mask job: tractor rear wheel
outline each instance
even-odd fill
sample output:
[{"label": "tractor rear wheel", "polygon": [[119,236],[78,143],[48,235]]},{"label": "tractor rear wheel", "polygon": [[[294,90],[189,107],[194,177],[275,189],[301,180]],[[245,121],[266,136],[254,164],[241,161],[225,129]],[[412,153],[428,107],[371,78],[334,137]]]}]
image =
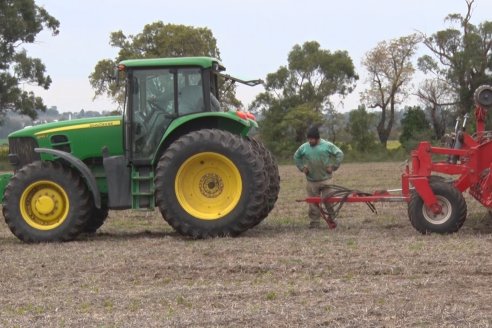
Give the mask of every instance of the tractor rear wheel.
[{"label": "tractor rear wheel", "polygon": [[157,204],[165,220],[181,234],[195,238],[201,238],[221,236],[235,236],[250,228],[260,215],[264,208],[265,194],[267,186],[264,175],[264,167],[262,159],[255,156],[255,152],[248,141],[241,137],[226,131],[211,129],[205,129],[188,133],[177,140],[170,146],[162,156],[157,166],[155,182],[156,190],[155,195]]},{"label": "tractor rear wheel", "polygon": [[261,158],[263,158],[265,169],[265,176],[267,183],[266,198],[265,196],[264,208],[259,217],[255,220],[254,225],[258,224],[265,219],[273,208],[277,200],[280,189],[280,178],[278,169],[278,165],[275,159],[269,150],[265,147],[263,143],[253,138],[249,138],[250,141],[253,147]]},{"label": "tractor rear wheel", "polygon": [[91,210],[90,201],[90,193],[80,177],[75,171],[55,162],[44,162],[38,161],[30,164],[17,171],[6,188],[3,203],[3,211],[6,223],[14,235],[24,242],[48,242],[73,240],[82,232],[86,225]]},{"label": "tractor rear wheel", "polygon": [[467,206],[464,198],[461,192],[451,184],[443,181],[432,181],[430,186],[436,197],[440,206],[442,207],[442,212],[438,214],[434,214],[424,203],[422,199],[415,190],[412,194],[408,208],[408,213],[412,226],[417,230],[423,234],[436,233],[444,234],[457,232],[464,223],[467,215]]}]

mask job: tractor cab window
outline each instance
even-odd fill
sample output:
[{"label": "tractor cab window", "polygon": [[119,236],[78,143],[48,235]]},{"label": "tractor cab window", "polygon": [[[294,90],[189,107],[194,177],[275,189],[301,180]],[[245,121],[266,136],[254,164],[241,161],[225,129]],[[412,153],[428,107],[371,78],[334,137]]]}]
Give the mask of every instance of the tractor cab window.
[{"label": "tractor cab window", "polygon": [[132,86],[132,95],[131,99],[133,111],[132,138],[132,151],[134,159],[149,159],[154,154],[159,142],[171,120],[175,115],[174,88],[175,88],[174,77],[174,72],[169,69],[146,69],[133,71]]},{"label": "tractor cab window", "polygon": [[202,78],[202,73],[201,69],[195,68],[190,68],[186,69],[179,69],[177,74],[178,88],[178,111],[180,116],[183,115],[205,111]]}]

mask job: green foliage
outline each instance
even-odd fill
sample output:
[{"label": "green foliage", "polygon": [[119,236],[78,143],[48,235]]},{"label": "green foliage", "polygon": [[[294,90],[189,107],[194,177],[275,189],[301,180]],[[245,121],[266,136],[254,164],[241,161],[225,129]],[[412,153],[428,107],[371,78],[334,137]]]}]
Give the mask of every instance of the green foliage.
[{"label": "green foliage", "polygon": [[421,141],[431,141],[432,135],[432,131],[429,129],[425,130],[423,130],[415,132],[412,136],[412,137],[408,139],[403,143],[402,142],[402,146],[408,153],[412,150],[417,148],[417,147]]},{"label": "green foliage", "polygon": [[[122,105],[124,100],[124,87],[121,82],[118,86],[113,79],[114,70],[119,62],[126,59],[149,58],[177,57],[196,56],[208,56],[220,59],[220,53],[217,46],[217,42],[211,30],[204,28],[174,24],[164,24],[161,20],[144,26],[143,31],[135,35],[127,35],[122,31],[112,32],[110,36],[110,46],[120,49],[116,59],[104,59],[98,62],[89,77],[91,85],[95,91],[95,97],[102,95],[106,95]],[[235,97],[235,87],[230,87],[228,93],[223,96],[226,103],[235,104],[239,103]]]},{"label": "green foliage", "polygon": [[51,83],[51,78],[45,74],[45,66],[40,59],[28,57],[27,52],[19,46],[28,43],[34,43],[37,35],[44,29],[50,29],[54,35],[58,34],[59,22],[43,8],[35,4],[34,0],[5,0],[0,2],[0,118],[0,122],[6,111],[13,111],[36,118],[36,109],[46,109],[41,97],[36,97],[33,92],[25,91],[18,86],[24,83],[33,84],[48,90]]},{"label": "green foliage", "polygon": [[8,161],[8,157],[9,149],[8,145],[4,143],[6,140],[0,144],[0,170],[6,170],[10,169],[10,166]]},{"label": "green foliage", "polygon": [[376,146],[376,141],[374,132],[372,131],[374,127],[374,123],[376,119],[375,114],[367,112],[365,106],[359,106],[359,108],[350,112],[349,115],[349,121],[347,127],[352,138],[352,142],[353,148],[359,152],[369,152],[373,150]]},{"label": "green foliage", "polygon": [[438,79],[446,81],[451,88],[454,103],[458,105],[461,115],[473,109],[473,93],[479,85],[492,83],[492,21],[485,21],[477,25],[470,23],[474,0],[466,0],[467,10],[466,15],[456,14],[451,14],[446,17],[446,21],[450,24],[448,28],[438,31],[424,39],[424,43],[434,56],[425,55],[419,58],[418,66],[425,73],[430,73]]},{"label": "green foliage", "polygon": [[370,152],[362,151],[358,151],[353,149],[348,151],[344,151],[345,156],[344,158],[344,162],[374,162],[397,161],[403,161],[408,159],[408,154],[402,146],[396,149],[386,149],[379,145],[378,147],[374,147]]},{"label": "green foliage", "polygon": [[407,108],[402,120],[401,119],[402,128],[402,132],[399,139],[400,142],[407,151],[414,149],[420,141],[430,140],[433,134],[428,121],[426,118],[425,113],[419,106]]},{"label": "green foliage", "polygon": [[284,158],[290,158],[301,143],[305,142],[307,128],[312,125],[321,125],[324,119],[320,113],[315,111],[307,104],[302,104],[284,112],[284,108],[278,106],[272,107],[271,110],[267,111],[260,123],[260,132],[262,139],[267,145],[270,150],[277,156]]},{"label": "green foliage", "polygon": [[337,51],[332,53],[328,50],[321,49],[319,43],[312,41],[299,45],[295,45],[288,56],[288,66],[282,66],[276,72],[268,74],[266,78],[265,91],[257,96],[250,109],[262,116],[262,120],[260,124],[260,131],[262,138],[270,149],[279,157],[291,156],[297,147],[306,140],[305,132],[308,126],[313,125],[319,126],[325,123],[324,116],[332,107],[329,100],[330,96],[334,94],[346,94],[352,91],[358,78],[351,59],[346,51]]},{"label": "green foliage", "polygon": [[9,152],[8,143],[7,145],[2,143],[0,146],[0,160],[6,160],[9,158],[7,157]]},{"label": "green foliage", "polygon": [[326,129],[327,133],[327,137],[331,142],[335,142],[348,139],[348,134],[346,130],[345,123],[345,119],[344,114],[337,111],[332,107],[329,107],[326,111],[324,118],[324,124],[323,124]]}]

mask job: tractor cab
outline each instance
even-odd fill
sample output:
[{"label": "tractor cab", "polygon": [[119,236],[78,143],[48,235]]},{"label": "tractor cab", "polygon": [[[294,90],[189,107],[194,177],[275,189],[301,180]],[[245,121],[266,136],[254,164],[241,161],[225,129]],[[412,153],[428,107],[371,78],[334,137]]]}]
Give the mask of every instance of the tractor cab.
[{"label": "tractor cab", "polygon": [[145,59],[122,61],[118,67],[119,71],[124,72],[126,76],[126,97],[124,114],[127,156],[134,163],[146,163],[153,159],[165,133],[171,123],[178,118],[197,114],[211,112],[223,112],[227,110],[220,105],[219,78],[252,86],[260,84],[261,80],[244,81],[221,73],[225,69],[217,59],[206,57],[185,57],[179,58]]},{"label": "tractor cab", "polygon": [[127,149],[131,159],[138,161],[150,160],[170,123],[177,118],[187,115],[221,110],[218,98],[218,88],[217,75],[213,71],[223,69],[220,64],[209,59],[208,66],[195,59],[194,63],[187,62],[186,58],[170,58],[172,59],[131,60],[123,61],[117,69],[126,73],[126,99],[124,117],[126,123]]}]

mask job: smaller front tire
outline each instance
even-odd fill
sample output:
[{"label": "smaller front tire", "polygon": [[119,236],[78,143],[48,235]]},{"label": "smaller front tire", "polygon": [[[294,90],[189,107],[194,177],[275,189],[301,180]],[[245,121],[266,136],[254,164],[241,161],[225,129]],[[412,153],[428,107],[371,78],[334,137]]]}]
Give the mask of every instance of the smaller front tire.
[{"label": "smaller front tire", "polygon": [[422,199],[415,190],[412,194],[408,208],[408,214],[412,225],[415,229],[423,234],[435,233],[446,234],[457,232],[463,225],[467,215],[467,206],[462,193],[451,184],[443,181],[432,181],[430,186],[436,197],[438,202],[442,209],[441,213],[435,214],[425,205]]},{"label": "smaller front tire", "polygon": [[24,242],[43,242],[66,241],[72,240],[78,236],[86,226],[91,209],[89,192],[78,173],[73,170],[55,162],[44,162],[38,161],[27,165],[15,173],[6,188],[3,203],[3,211],[6,223],[14,235]]},{"label": "smaller front tire", "polygon": [[104,207],[99,208],[99,209],[94,206],[88,219],[87,225],[86,226],[83,231],[84,232],[89,234],[93,234],[103,225],[105,221],[108,216],[109,212],[108,208],[103,206]]}]

